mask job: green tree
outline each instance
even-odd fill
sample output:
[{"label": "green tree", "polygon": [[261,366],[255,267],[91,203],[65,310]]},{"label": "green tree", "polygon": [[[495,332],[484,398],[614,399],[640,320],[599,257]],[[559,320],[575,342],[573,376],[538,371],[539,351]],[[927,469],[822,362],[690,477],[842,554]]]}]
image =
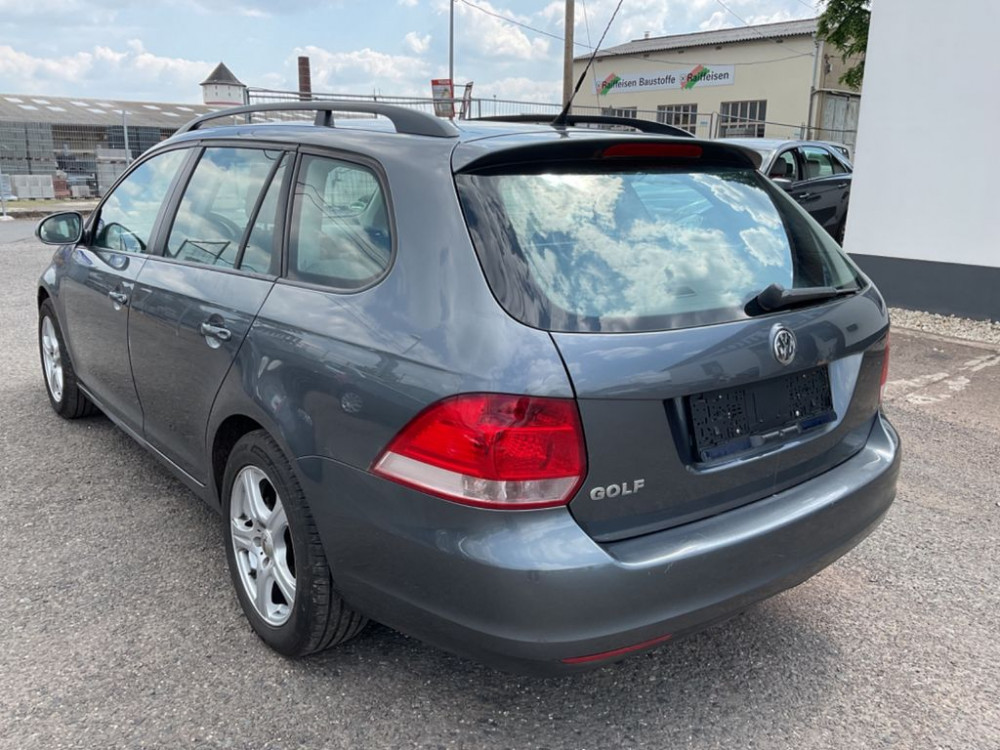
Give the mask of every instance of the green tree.
[{"label": "green tree", "polygon": [[828,0],[826,7],[819,19],[818,26],[818,36],[830,43],[840,52],[845,63],[849,58],[858,57],[858,62],[853,65],[841,76],[840,81],[855,90],[860,89],[863,79],[871,10],[871,0]]}]

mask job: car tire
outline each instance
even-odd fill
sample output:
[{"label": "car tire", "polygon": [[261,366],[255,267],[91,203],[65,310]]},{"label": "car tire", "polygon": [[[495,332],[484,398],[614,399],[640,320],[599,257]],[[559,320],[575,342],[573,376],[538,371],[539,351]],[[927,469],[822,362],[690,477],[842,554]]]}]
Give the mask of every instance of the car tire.
[{"label": "car tire", "polygon": [[334,588],[331,573],[314,520],[291,464],[275,441],[263,429],[246,434],[236,443],[228,459],[223,482],[223,516],[226,529],[226,552],[230,573],[241,607],[257,635],[279,653],[292,657],[306,656],[344,642],[360,633],[368,619],[347,605]]},{"label": "car tire", "polygon": [[80,388],[51,300],[47,299],[39,306],[38,344],[44,381],[51,406],[58,415],[66,419],[75,419],[95,413],[96,408]]}]

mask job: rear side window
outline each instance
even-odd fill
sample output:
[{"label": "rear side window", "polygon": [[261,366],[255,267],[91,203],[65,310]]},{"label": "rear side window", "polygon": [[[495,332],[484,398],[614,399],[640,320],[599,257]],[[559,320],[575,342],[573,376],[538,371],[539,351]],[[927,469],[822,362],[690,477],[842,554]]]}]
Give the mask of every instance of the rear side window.
[{"label": "rear side window", "polygon": [[391,260],[392,240],[386,200],[381,184],[373,171],[365,166],[324,157],[307,155],[303,157],[299,170],[294,199],[289,249],[288,277],[293,279],[348,290],[366,286],[383,274]]},{"label": "rear side window", "polygon": [[813,179],[841,173],[846,171],[833,155],[823,149],[816,147],[802,147],[802,151],[804,167],[806,174],[806,179]]},{"label": "rear side window", "polygon": [[[180,260],[229,268],[240,267],[242,242],[267,184],[280,185],[280,163],[284,152],[242,148],[207,148],[203,154],[186,188],[168,238],[165,255]],[[271,238],[258,230],[259,220],[254,231],[254,244],[247,247],[247,269],[266,274],[272,267]],[[274,209],[273,205],[262,209],[262,217],[273,229]],[[272,189],[273,202],[277,202],[277,191]]]},{"label": "rear side window", "polygon": [[495,295],[508,312],[526,324],[553,331],[658,330],[729,321],[747,317],[743,307],[755,295],[775,281],[786,288],[819,286],[850,287],[859,285],[856,272],[827,234],[794,203],[752,169],[716,167],[703,170],[600,171],[584,166],[515,174],[499,172],[457,175],[458,188],[476,249]]}]

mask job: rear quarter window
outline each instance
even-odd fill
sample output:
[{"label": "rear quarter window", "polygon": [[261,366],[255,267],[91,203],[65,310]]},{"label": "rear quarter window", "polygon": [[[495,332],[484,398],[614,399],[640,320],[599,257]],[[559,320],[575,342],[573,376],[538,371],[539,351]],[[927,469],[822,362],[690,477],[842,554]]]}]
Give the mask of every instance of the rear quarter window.
[{"label": "rear quarter window", "polygon": [[361,289],[380,278],[391,264],[392,238],[387,199],[380,182],[372,170],[362,165],[319,156],[305,155],[302,160],[295,187],[289,251],[288,278],[345,290]]},{"label": "rear quarter window", "polygon": [[557,331],[656,330],[735,320],[746,316],[743,309],[749,299],[772,283],[793,287],[858,285],[857,273],[824,231],[752,169],[738,168],[623,170],[562,165],[528,173],[493,172],[456,175],[458,188],[476,249],[496,297],[510,314],[531,326]]}]

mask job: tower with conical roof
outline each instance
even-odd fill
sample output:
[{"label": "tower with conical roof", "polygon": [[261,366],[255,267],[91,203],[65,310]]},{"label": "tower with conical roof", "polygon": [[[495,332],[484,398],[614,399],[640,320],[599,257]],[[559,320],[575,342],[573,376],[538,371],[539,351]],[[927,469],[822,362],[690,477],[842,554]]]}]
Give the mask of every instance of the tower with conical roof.
[{"label": "tower with conical roof", "polygon": [[225,106],[233,106],[245,104],[245,92],[247,87],[237,79],[224,63],[220,62],[204,82],[200,84],[203,91],[203,100],[206,105]]}]

